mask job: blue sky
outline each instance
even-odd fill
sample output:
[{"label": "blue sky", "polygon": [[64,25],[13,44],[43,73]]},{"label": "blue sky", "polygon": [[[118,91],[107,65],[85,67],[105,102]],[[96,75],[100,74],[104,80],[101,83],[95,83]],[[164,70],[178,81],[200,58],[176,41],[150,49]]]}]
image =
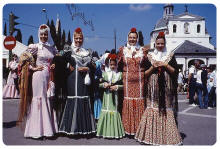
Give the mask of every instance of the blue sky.
[{"label": "blue sky", "polygon": [[[72,20],[69,12],[65,4],[8,4],[3,7],[3,28],[6,21],[8,27],[9,14],[11,11],[20,18],[15,21],[23,23],[15,27],[21,29],[23,37],[22,39],[24,44],[27,44],[27,40],[31,34],[34,38],[34,42],[38,42],[37,31],[40,24],[46,23],[46,16],[42,9],[46,9],[47,13],[47,16],[49,20],[53,19],[56,23],[57,15],[58,13],[61,21],[61,26],[66,32],[66,37],[70,29],[71,37],[72,37],[73,30],[77,27],[81,27],[84,33],[85,38],[84,45],[85,48],[91,48],[97,51],[101,54],[107,49],[110,50],[114,47],[113,32],[116,28],[117,36],[117,48],[126,43],[127,34],[131,27],[135,27],[139,30],[141,30],[144,36],[144,43],[148,44],[150,40],[150,33],[153,29],[157,21],[162,17],[163,13],[163,8],[164,4],[159,4],[75,4],[79,12],[84,12],[85,18],[88,20],[92,20],[94,25],[95,30],[93,32],[88,25],[86,27],[82,20],[78,17]],[[206,27],[208,31],[212,38],[211,43],[216,47],[216,9],[215,5],[211,4],[187,4],[189,13],[201,16],[206,19]],[[183,13],[185,9],[184,4],[174,4],[174,14],[177,15]],[[35,26],[36,27],[31,27],[24,24]]]}]

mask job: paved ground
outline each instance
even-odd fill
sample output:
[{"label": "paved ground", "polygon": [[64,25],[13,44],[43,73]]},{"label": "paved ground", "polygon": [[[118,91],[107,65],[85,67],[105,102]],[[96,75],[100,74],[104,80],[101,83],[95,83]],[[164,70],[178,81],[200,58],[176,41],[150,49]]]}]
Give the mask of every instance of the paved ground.
[{"label": "paved ground", "polygon": [[[131,137],[126,136],[125,138],[119,140],[98,138],[94,135],[91,135],[86,137],[81,135],[68,137],[69,136],[59,135],[51,139],[41,140],[25,139],[23,136],[23,131],[19,128],[15,126],[17,117],[19,99],[3,99],[3,141],[5,145],[142,145]],[[181,133],[183,140],[183,145],[211,145],[215,144],[216,140],[216,109],[200,109],[197,107],[190,107],[188,104],[188,100],[186,99],[186,95],[179,95],[179,112],[178,117],[179,129]]]}]

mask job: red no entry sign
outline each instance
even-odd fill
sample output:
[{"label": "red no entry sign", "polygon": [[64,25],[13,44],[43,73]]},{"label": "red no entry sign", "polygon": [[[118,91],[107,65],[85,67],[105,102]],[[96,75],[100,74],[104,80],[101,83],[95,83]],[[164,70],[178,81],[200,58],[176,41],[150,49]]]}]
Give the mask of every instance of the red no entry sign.
[{"label": "red no entry sign", "polygon": [[16,45],[16,39],[12,36],[7,36],[4,40],[4,42],[3,43],[5,48],[9,50],[12,50]]}]

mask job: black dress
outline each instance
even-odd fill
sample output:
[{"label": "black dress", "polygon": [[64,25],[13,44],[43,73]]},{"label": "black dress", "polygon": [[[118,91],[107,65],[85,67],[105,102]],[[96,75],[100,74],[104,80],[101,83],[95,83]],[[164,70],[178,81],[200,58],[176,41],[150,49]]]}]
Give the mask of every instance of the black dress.
[{"label": "black dress", "polygon": [[66,103],[60,125],[59,132],[63,132],[67,134],[88,134],[96,131],[94,117],[92,113],[89,92],[90,85],[85,85],[84,81],[87,73],[88,72],[81,72],[77,71],[77,67],[89,67],[90,71],[91,72],[92,72],[93,66],[91,62],[92,58],[91,51],[83,49],[81,49],[83,54],[76,54],[72,48],[73,47],[69,47],[70,50],[65,53],[64,56],[66,60],[69,64],[70,65],[74,67],[73,71],[68,73],[67,80],[67,98]]}]

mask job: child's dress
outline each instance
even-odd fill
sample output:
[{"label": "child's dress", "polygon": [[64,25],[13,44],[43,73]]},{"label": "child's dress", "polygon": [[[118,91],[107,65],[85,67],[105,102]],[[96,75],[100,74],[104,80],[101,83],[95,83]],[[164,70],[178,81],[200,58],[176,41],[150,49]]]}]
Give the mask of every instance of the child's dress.
[{"label": "child's dress", "polygon": [[100,100],[102,90],[99,89],[99,81],[102,76],[101,65],[101,63],[97,61],[96,60],[96,65],[95,78],[95,82],[94,95],[95,99],[94,97],[94,115],[95,119],[99,119],[99,118],[101,111],[102,105],[101,98]]},{"label": "child's dress", "polygon": [[[97,126],[97,136],[101,136],[105,138],[121,138],[126,135],[125,134],[120,115],[117,108],[118,106],[118,92],[116,91],[110,91],[109,89],[105,89],[103,97],[103,101],[102,108],[99,120]],[[111,72],[103,72],[102,77],[102,82],[99,86],[103,88],[104,88],[104,82],[106,82],[117,85],[118,89],[123,89],[122,80],[122,73],[120,72],[115,72],[109,71]]]}]

